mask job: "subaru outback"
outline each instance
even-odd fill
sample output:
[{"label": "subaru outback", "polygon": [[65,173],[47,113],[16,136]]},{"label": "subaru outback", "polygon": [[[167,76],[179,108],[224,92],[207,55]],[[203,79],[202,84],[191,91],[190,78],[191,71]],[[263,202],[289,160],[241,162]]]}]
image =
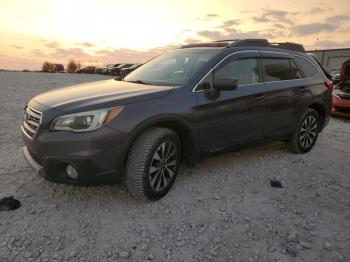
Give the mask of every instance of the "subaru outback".
[{"label": "subaru outback", "polygon": [[109,80],[85,84],[46,92],[31,99],[25,107],[21,128],[24,142],[23,151],[28,162],[42,176],[54,182],[78,185],[90,184],[102,177],[121,177],[132,195],[156,201],[166,194],[173,185],[181,164],[192,165],[204,155],[228,149],[235,149],[263,142],[284,141],[293,153],[305,153],[312,149],[321,131],[327,124],[330,117],[333,85],[314,58],[306,53],[302,45],[294,43],[271,43],[264,39],[244,39],[211,42],[186,45],[162,55],[146,63],[131,73],[121,81]]}]

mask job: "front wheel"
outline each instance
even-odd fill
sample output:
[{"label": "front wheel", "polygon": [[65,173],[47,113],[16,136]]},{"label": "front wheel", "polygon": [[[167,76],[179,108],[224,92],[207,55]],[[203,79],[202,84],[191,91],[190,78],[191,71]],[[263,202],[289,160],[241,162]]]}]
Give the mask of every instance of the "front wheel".
[{"label": "front wheel", "polygon": [[308,108],[305,112],[301,118],[296,129],[293,134],[290,141],[287,144],[290,151],[294,153],[299,154],[305,153],[311,150],[316,142],[318,137],[320,121],[319,120],[319,114],[314,109]]},{"label": "front wheel", "polygon": [[136,197],[144,197],[150,200],[156,200],[164,196],[170,189],[174,182],[180,166],[181,158],[181,144],[178,135],[173,131],[166,128],[157,127],[147,130],[138,137],[132,146],[129,153],[126,166],[125,182],[129,192]]}]

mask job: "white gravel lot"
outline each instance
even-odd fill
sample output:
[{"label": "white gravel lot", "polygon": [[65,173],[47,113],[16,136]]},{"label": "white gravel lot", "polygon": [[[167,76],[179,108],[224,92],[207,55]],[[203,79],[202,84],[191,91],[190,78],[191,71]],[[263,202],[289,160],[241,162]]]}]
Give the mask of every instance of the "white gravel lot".
[{"label": "white gravel lot", "polygon": [[[26,101],[33,96],[45,91],[77,83],[106,79],[106,76],[88,75],[0,72],[0,197],[13,196],[22,202],[22,207],[16,210],[0,212],[0,261],[197,261],[350,261],[350,120],[333,119],[320,136],[316,145],[310,153],[303,155],[295,155],[288,152],[283,143],[275,143],[213,157],[200,162],[194,169],[183,168],[169,194],[159,201],[152,203],[135,200],[129,196],[122,185],[114,185],[85,188],[54,184],[43,179],[28,167],[20,151],[22,143],[20,131],[21,113]],[[281,180],[285,188],[272,188],[269,181],[273,178]]]}]

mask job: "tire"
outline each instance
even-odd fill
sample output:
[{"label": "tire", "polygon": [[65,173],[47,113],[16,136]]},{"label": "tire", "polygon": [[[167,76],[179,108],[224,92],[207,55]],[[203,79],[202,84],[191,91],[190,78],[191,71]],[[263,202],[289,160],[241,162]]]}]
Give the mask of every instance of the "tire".
[{"label": "tire", "polygon": [[131,147],[127,158],[125,174],[125,183],[128,190],[133,196],[138,197],[145,198],[149,200],[157,200],[164,196],[169,191],[175,180],[180,166],[181,156],[181,144],[178,135],[172,130],[165,128],[157,127],[147,130],[138,137]]},{"label": "tire", "polygon": [[293,153],[298,154],[302,154],[308,152],[312,149],[315,144],[317,140],[320,128],[320,119],[319,115],[316,110],[309,108],[304,112],[301,118],[296,129],[295,130],[291,138],[287,143],[288,149]]}]

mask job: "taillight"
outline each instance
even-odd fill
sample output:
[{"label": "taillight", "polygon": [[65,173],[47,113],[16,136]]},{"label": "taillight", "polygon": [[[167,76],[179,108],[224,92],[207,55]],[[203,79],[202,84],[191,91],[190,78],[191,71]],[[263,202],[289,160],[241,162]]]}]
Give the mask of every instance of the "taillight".
[{"label": "taillight", "polygon": [[328,80],[325,82],[326,87],[331,91],[333,91],[334,85],[334,83],[332,81]]}]

